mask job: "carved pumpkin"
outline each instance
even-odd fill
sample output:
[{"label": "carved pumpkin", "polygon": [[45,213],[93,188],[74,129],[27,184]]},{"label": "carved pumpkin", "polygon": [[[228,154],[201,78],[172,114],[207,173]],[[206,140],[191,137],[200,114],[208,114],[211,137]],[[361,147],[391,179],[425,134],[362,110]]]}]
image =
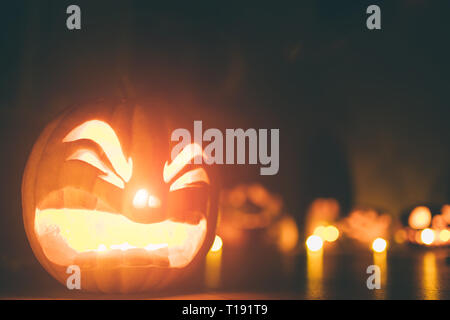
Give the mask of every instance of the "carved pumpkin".
[{"label": "carved pumpkin", "polygon": [[382,211],[369,208],[358,208],[351,211],[350,215],[342,220],[339,226],[346,235],[346,236],[362,243],[373,243],[374,239],[381,238],[385,239],[388,238],[390,225],[391,225],[391,217],[386,213],[382,213]]},{"label": "carved pumpkin", "polygon": [[37,258],[47,271],[64,285],[68,277],[66,270],[69,265],[79,265],[81,272],[81,289],[105,292],[127,292],[159,289],[173,283],[174,279],[193,269],[195,264],[204,258],[214,239],[217,214],[217,190],[210,166],[192,164],[194,158],[205,156],[199,145],[187,145],[172,162],[170,156],[171,149],[170,134],[174,128],[162,109],[146,108],[129,103],[102,102],[69,109],[47,126],[35,144],[27,163],[22,186],[23,218],[28,239]]},{"label": "carved pumpkin", "polygon": [[[218,233],[227,245],[241,247],[246,243],[248,244],[254,242],[262,243],[258,237],[263,236],[263,239],[271,241],[277,238],[277,232],[272,232],[273,236],[265,237],[270,228],[275,226],[282,216],[283,210],[283,201],[281,196],[272,193],[262,185],[257,183],[251,184],[242,184],[230,189],[222,191],[220,197],[219,211],[220,215],[218,226]],[[256,236],[259,240],[254,240]]]}]

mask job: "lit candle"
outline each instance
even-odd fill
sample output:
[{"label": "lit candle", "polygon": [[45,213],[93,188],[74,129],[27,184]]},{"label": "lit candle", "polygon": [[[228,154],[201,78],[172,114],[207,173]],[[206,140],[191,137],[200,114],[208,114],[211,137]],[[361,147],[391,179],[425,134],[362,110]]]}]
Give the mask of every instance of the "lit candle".
[{"label": "lit candle", "polygon": [[384,252],[374,252],[373,255],[373,261],[374,265],[377,265],[380,269],[380,282],[381,288],[378,290],[374,290],[375,298],[378,299],[385,299],[386,288],[385,288],[387,281],[387,265],[386,261],[387,259],[387,255],[386,251],[382,251]]},{"label": "lit candle", "polygon": [[377,238],[372,242],[373,258],[373,263],[380,268],[380,281],[381,289],[374,290],[375,298],[378,299],[384,299],[386,298],[385,294],[386,290],[385,291],[385,286],[387,282],[387,261],[386,263],[387,257],[387,241],[382,238]]},{"label": "lit candle", "polygon": [[308,238],[306,243],[307,247],[307,294],[309,299],[317,299],[323,297],[323,288],[322,284],[323,276],[323,242],[321,238],[317,236],[313,235]]},{"label": "lit candle", "polygon": [[217,235],[212,246],[206,257],[205,276],[205,281],[206,287],[215,289],[220,286],[221,271],[222,253],[222,239]]}]

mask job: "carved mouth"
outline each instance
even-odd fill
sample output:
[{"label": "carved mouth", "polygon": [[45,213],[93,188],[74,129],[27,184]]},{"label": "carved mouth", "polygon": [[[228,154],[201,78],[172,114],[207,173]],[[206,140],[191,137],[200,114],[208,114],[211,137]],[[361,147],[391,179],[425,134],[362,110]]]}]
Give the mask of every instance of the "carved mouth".
[{"label": "carved mouth", "polygon": [[138,223],[130,220],[122,215],[99,210],[71,209],[64,208],[58,209],[36,209],[35,216],[35,231],[38,239],[47,258],[55,264],[64,265],[76,264],[82,267],[94,267],[99,264],[115,267],[120,265],[139,266],[153,266],[173,268],[182,268],[191,262],[199,250],[204,241],[206,234],[206,221],[204,217],[196,224],[181,223],[170,220],[149,224]]}]

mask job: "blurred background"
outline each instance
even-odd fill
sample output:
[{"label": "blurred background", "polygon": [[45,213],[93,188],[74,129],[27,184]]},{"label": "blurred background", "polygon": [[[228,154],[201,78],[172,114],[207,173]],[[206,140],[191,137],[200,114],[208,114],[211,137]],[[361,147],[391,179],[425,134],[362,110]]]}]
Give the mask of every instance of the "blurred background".
[{"label": "blurred background", "polygon": [[[221,167],[223,192],[218,233],[223,242],[219,257],[208,256],[202,270],[194,277],[188,292],[276,292],[275,297],[322,298],[449,298],[448,245],[433,249],[411,232],[429,227],[434,230],[448,230],[448,222],[443,226],[437,222],[415,227],[407,220],[413,209],[421,204],[431,208],[430,215],[446,217],[443,205],[450,203],[449,57],[450,47],[448,40],[450,3],[419,0],[378,1],[306,1],[283,4],[259,2],[253,5],[215,3],[158,5],[145,1],[29,1],[2,3],[3,14],[0,20],[0,112],[2,189],[0,195],[0,297],[68,296],[67,292],[40,267],[28,244],[23,227],[20,192],[22,173],[31,148],[44,126],[66,107],[102,97],[123,97],[124,93],[142,99],[154,98],[169,101],[177,110],[190,112],[194,120],[203,120],[203,128],[280,128],[280,170],[276,176],[259,176],[259,166],[237,165]],[[388,276],[381,294],[366,290],[366,269],[375,259],[371,246],[375,238],[387,239],[393,251],[384,261]],[[82,30],[70,31],[66,29],[66,8],[71,4],[80,5],[82,14]],[[366,28],[366,7],[371,4],[381,5],[382,30],[370,31]],[[309,256],[304,243],[312,233],[322,239],[319,258]],[[338,231],[337,241],[329,241],[316,227],[334,226]]]}]

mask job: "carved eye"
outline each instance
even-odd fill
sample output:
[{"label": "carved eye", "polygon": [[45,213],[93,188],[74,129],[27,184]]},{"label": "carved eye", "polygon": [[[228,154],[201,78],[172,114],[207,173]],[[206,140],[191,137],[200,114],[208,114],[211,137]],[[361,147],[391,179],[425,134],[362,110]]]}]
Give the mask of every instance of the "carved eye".
[{"label": "carved eye", "polygon": [[[187,145],[176,157],[169,165],[167,161],[164,166],[163,175],[164,180],[167,184],[178,174],[194,159],[198,157],[206,157],[201,147],[197,144],[193,143],[194,144]],[[205,184],[209,185],[210,183],[207,173],[203,168],[197,168],[186,172],[174,181],[170,186],[169,190],[173,191],[189,187],[199,187]]]},{"label": "carved eye", "polygon": [[64,137],[63,142],[71,142],[84,139],[89,140],[95,143],[100,147],[111,164],[113,168],[109,168],[99,157],[94,151],[87,149],[79,149],[69,156],[66,160],[78,160],[89,164],[102,171],[104,175],[98,176],[102,179],[118,187],[123,189],[126,183],[130,180],[132,173],[132,158],[126,160],[121,147],[119,139],[113,129],[105,122],[97,120],[92,120],[84,123],[74,129]]}]

